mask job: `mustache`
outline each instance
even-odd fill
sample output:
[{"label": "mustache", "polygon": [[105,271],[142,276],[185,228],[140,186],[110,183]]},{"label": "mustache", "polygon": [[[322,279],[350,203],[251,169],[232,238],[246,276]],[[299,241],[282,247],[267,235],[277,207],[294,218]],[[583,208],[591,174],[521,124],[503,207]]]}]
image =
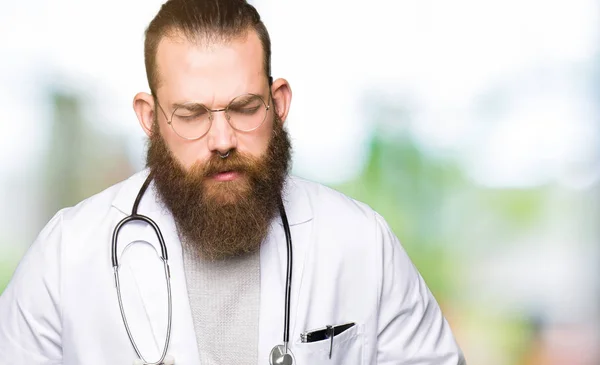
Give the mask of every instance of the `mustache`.
[{"label": "mustache", "polygon": [[216,153],[210,157],[207,161],[202,164],[198,163],[193,166],[190,170],[191,175],[206,178],[222,172],[235,172],[250,173],[254,172],[259,161],[254,158],[241,153],[236,150],[231,150],[227,158],[222,158]]}]

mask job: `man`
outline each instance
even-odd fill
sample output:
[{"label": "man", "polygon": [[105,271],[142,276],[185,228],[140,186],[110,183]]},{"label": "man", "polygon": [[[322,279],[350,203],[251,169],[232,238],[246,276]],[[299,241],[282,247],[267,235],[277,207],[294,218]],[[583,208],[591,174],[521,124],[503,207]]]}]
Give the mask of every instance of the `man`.
[{"label": "man", "polygon": [[[291,102],[291,90],[287,80],[270,78],[270,43],[268,34],[255,9],[243,0],[171,0],[164,4],[147,29],[145,44],[146,69],[151,93],[138,93],[134,99],[134,110],[149,139],[147,169],[71,208],[60,211],[43,230],[21,262],[0,301],[0,363],[5,364],[129,364],[134,363],[221,364],[463,364],[464,358],[433,296],[382,217],[365,205],[323,186],[288,175],[290,160],[290,141],[283,127]],[[132,213],[137,219],[121,224]]]}]

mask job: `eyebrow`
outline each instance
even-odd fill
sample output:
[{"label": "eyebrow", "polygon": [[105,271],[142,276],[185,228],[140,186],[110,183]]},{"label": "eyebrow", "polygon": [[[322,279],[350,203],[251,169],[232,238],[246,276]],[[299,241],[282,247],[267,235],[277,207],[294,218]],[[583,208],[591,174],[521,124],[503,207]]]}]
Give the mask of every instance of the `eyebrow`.
[{"label": "eyebrow", "polygon": [[196,108],[203,107],[207,109],[209,108],[205,105],[205,104],[197,102],[186,102],[182,103],[173,103],[171,106],[172,110],[178,109],[179,108],[183,108],[189,110],[198,109]]},{"label": "eyebrow", "polygon": [[[203,107],[207,109],[211,109],[205,104],[200,102],[190,101],[186,101],[188,102],[179,103],[175,103],[171,104],[172,111],[178,108],[184,108],[188,110],[192,110],[201,107]],[[260,96],[263,100],[265,100],[263,95],[260,93],[245,93],[247,94],[242,94],[230,100],[227,106],[231,104],[232,101],[236,98],[249,95],[250,94],[256,95]],[[240,100],[243,102],[247,102],[249,100],[245,99]]]}]

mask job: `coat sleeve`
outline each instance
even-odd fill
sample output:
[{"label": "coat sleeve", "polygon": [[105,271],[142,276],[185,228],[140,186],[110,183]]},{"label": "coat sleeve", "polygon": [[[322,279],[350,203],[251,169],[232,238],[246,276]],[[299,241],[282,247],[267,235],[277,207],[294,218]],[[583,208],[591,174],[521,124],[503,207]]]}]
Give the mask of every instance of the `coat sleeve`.
[{"label": "coat sleeve", "polygon": [[60,245],[62,240],[61,223],[62,212],[58,212],[51,220],[42,231],[20,262],[10,282],[0,297],[0,363],[5,364],[31,365],[44,364],[62,364],[61,327],[61,311],[60,307],[61,287],[61,254]]},{"label": "coat sleeve", "polygon": [[465,365],[463,354],[456,342],[450,328],[437,303],[421,276],[400,244],[398,240],[382,217],[376,214],[377,224],[377,239],[382,248],[382,258],[383,266],[379,297],[379,308],[377,342],[377,364],[382,365],[402,364],[419,365]]}]

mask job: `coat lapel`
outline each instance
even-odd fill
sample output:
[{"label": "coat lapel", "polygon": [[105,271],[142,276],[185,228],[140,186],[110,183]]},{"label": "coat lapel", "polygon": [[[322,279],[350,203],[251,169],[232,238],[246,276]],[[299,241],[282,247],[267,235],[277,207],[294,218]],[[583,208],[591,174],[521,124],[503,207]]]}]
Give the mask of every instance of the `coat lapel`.
[{"label": "coat lapel", "polygon": [[[261,247],[260,257],[261,263],[261,292],[259,330],[259,359],[258,364],[268,364],[271,349],[276,345],[283,344],[285,300],[285,290],[287,266],[287,247],[285,234],[282,221],[279,217],[272,223],[269,235]],[[296,179],[289,179],[286,184],[286,188],[283,200],[290,227],[293,251],[291,300],[290,311],[290,344],[295,343],[293,337],[296,332],[296,315],[299,302],[299,294],[302,287],[304,267],[308,244],[311,239],[312,225],[308,224],[312,219],[312,212],[305,193],[300,186],[301,182]]]}]

